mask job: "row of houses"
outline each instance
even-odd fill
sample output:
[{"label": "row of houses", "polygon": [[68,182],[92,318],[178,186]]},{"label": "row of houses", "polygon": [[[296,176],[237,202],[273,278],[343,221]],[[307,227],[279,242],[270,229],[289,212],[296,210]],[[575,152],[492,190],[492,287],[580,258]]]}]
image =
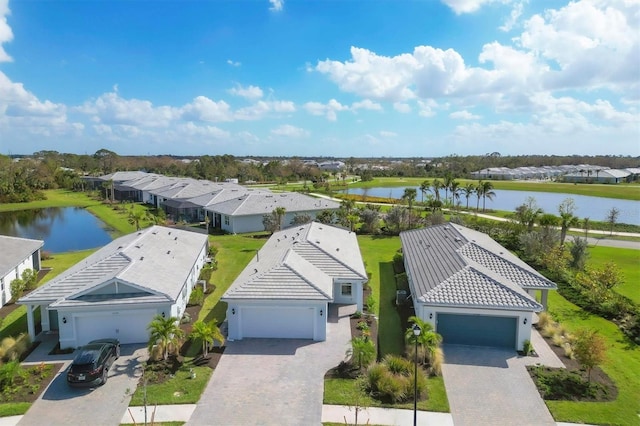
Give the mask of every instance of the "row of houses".
[{"label": "row of houses", "polygon": [[190,178],[172,177],[138,171],[127,171],[114,173],[98,177],[85,178],[96,188],[104,187],[105,191],[113,191],[113,199],[120,201],[142,202],[164,210],[171,219],[190,223],[205,222],[209,224],[210,228],[232,233],[258,232],[264,230],[263,217],[278,208],[284,208],[286,212],[282,222],[286,225],[292,222],[296,215],[307,215],[313,219],[323,210],[338,210],[339,203],[329,200],[316,198],[294,192],[275,193],[265,188],[249,188],[232,181],[218,182]]},{"label": "row of houses", "polygon": [[[156,316],[180,318],[185,311],[187,302],[207,261],[208,239],[206,235],[162,226],[155,226],[118,238],[17,301],[27,307],[28,333],[34,340],[39,332],[58,333],[61,348],[76,348],[94,339],[107,337],[118,338],[123,344],[148,342],[148,323]],[[443,337],[444,343],[500,347],[522,350],[525,341],[530,340],[534,314],[546,308],[548,292],[557,286],[486,235],[459,225],[445,224],[401,233],[402,250],[415,314],[433,326]],[[334,226],[313,222],[274,233],[221,297],[227,304],[226,319],[229,339],[266,338],[305,339],[320,341],[327,339],[327,323],[335,319],[339,307],[348,305],[359,311],[363,310],[363,288],[368,278],[355,233]],[[21,254],[14,259],[13,269],[22,267],[25,258],[36,270],[40,265],[35,260],[42,242],[0,236],[0,245]],[[540,303],[535,299],[540,291]]]},{"label": "row of houses", "polygon": [[551,166],[510,168],[506,167],[493,167],[471,172],[472,178],[477,179],[512,180],[560,180],[573,183],[600,183],[613,184],[632,181],[640,178],[640,168],[615,169],[594,165],[582,164],[580,165],[569,165]]}]

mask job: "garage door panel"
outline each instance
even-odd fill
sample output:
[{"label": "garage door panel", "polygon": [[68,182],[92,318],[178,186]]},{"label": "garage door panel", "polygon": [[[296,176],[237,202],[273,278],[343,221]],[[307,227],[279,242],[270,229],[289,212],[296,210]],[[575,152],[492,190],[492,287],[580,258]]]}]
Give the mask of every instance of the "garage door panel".
[{"label": "garage door panel", "polygon": [[146,343],[149,339],[149,335],[147,327],[152,320],[155,314],[155,310],[144,310],[127,313],[121,311],[117,314],[107,313],[100,315],[77,316],[75,319],[77,341],[80,346],[92,340],[100,338],[117,338],[122,344],[137,343]]},{"label": "garage door panel", "polygon": [[282,308],[278,307],[274,308],[250,307],[241,309],[242,331],[243,338],[288,338],[313,339],[314,335],[314,314],[315,310],[311,308]]},{"label": "garage door panel", "polygon": [[483,346],[516,348],[517,324],[517,318],[513,317],[507,317],[476,315],[450,314],[441,313],[437,315],[437,324],[436,331],[443,336],[443,343],[448,344],[459,344]]}]

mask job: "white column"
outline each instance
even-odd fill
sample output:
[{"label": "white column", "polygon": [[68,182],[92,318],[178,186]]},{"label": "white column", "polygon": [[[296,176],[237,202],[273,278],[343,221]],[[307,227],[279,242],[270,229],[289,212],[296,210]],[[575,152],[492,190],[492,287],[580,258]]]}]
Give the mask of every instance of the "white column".
[{"label": "white column", "polygon": [[33,313],[33,305],[26,305],[27,309],[27,319],[28,333],[31,340],[31,341],[35,341],[35,329]]},{"label": "white column", "polygon": [[41,319],[42,331],[44,332],[48,332],[51,330],[49,316],[49,312],[46,305],[40,305],[41,315]]}]

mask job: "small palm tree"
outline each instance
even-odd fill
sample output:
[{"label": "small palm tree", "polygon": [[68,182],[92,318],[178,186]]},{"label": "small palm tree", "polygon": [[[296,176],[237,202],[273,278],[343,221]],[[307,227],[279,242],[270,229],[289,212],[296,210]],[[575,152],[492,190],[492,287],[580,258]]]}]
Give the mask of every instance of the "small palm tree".
[{"label": "small palm tree", "polygon": [[209,346],[211,345],[216,341],[220,342],[221,346],[225,341],[225,339],[217,324],[215,319],[207,323],[201,320],[195,322],[189,337],[190,340],[198,340],[202,342],[202,348],[203,356],[207,357]]},{"label": "small palm tree", "polygon": [[163,318],[162,315],[156,315],[147,328],[150,333],[150,338],[148,346],[150,353],[154,346],[158,346],[162,352],[163,356],[163,360],[167,360],[168,357],[171,350],[175,350],[181,342],[184,334],[179,325],[179,319],[175,317]]},{"label": "small palm tree", "polygon": [[442,341],[442,336],[434,331],[431,323],[427,322],[416,316],[412,316],[407,320],[411,323],[420,327],[421,331],[420,336],[415,336],[413,332],[413,327],[409,327],[406,331],[405,335],[405,339],[408,345],[409,343],[408,349],[413,349],[417,340],[419,348],[419,353],[423,359],[423,363],[427,362],[431,363],[435,356],[438,348]]},{"label": "small palm tree", "polygon": [[286,212],[286,208],[282,207],[276,207],[274,210],[275,215],[277,219],[278,226],[278,230],[282,230],[282,222],[285,216]]},{"label": "small palm tree", "polygon": [[486,209],[486,198],[489,198],[491,200],[495,197],[496,193],[493,191],[494,187],[491,181],[482,181],[481,180],[480,185],[482,188],[481,193],[483,200],[483,213]]},{"label": "small palm tree", "polygon": [[130,212],[129,211],[128,221],[130,224],[135,226],[136,227],[136,231],[139,231],[141,227],[141,222],[146,219],[147,219],[147,215],[142,211],[138,210],[137,211],[133,210],[133,206]]},{"label": "small palm tree", "polygon": [[376,351],[374,343],[369,338],[363,337],[356,337],[351,340],[352,347],[347,350],[347,356],[351,356],[351,363],[353,364],[356,359],[359,370],[366,367],[374,361],[376,356]]},{"label": "small palm tree", "polygon": [[425,194],[429,189],[431,185],[431,182],[427,180],[424,180],[420,185],[421,198],[421,202],[425,203],[424,202],[424,196]]},{"label": "small palm tree", "polygon": [[469,199],[471,195],[475,193],[476,189],[475,185],[471,183],[468,183],[462,190],[466,199],[466,208],[468,211],[469,207]]}]

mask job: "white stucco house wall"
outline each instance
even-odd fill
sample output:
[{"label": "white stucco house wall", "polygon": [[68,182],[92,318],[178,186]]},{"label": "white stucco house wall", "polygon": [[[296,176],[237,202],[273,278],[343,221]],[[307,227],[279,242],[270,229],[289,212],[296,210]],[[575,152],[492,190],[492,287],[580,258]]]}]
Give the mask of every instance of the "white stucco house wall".
[{"label": "white stucco house wall", "polygon": [[329,200],[317,198],[294,192],[272,193],[259,191],[255,192],[249,192],[232,199],[205,207],[215,216],[220,217],[220,229],[230,233],[243,233],[264,231],[263,216],[271,213],[277,208],[281,207],[285,209],[285,215],[283,219],[283,228],[289,227],[296,214],[308,214],[312,220],[316,218],[317,214],[325,210],[336,210],[340,207],[339,203]]},{"label": "white stucco house wall", "polygon": [[355,305],[357,310],[363,311],[363,286],[368,280],[355,234],[347,230],[328,225],[313,222],[305,225],[294,227],[274,233],[221,298],[227,303],[228,339],[235,340],[250,338],[294,338],[321,341],[325,340],[330,303]]},{"label": "white stucco house wall", "polygon": [[11,300],[11,294],[10,285],[13,280],[17,278],[21,278],[22,273],[27,269],[31,269],[37,272],[40,268],[41,250],[44,244],[44,241],[0,235],[0,306],[3,306]]},{"label": "white stucco house wall", "polygon": [[[445,224],[400,233],[405,267],[416,315],[433,325],[436,332],[442,334],[444,343],[504,347],[522,350],[524,341],[530,340],[533,313],[546,309],[548,291],[557,289],[557,285],[547,279],[487,235],[459,225]],[[534,296],[539,291],[541,296],[541,303],[537,302]]]},{"label": "white stucco house wall", "polygon": [[204,263],[208,249],[207,235],[160,226],[154,226],[116,239],[58,276],[19,300],[18,303],[27,306],[28,331],[31,338],[35,339],[35,310],[40,309],[40,319],[43,332],[58,331],[61,348],[75,348],[97,338],[117,338],[122,343],[146,343],[149,338],[147,327],[155,315],[181,318]]}]

